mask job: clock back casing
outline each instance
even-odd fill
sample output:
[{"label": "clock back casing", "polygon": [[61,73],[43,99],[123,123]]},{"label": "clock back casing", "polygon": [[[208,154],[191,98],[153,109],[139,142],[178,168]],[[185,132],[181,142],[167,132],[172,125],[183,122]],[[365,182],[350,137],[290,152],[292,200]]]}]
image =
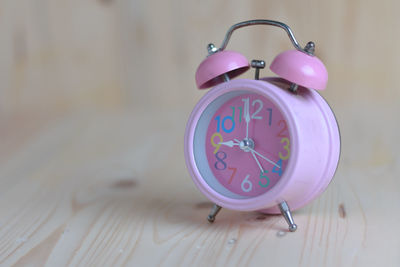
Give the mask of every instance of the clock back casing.
[{"label": "clock back casing", "polygon": [[[320,195],[326,188],[334,176],[338,164],[340,153],[340,135],[338,126],[335,116],[326,101],[316,91],[301,87],[298,88],[297,93],[292,93],[286,89],[291,85],[286,80],[279,78],[265,78],[260,80],[238,79],[219,84],[206,93],[196,105],[190,116],[186,127],[184,143],[184,151],[187,168],[195,184],[202,193],[213,202],[222,207],[234,210],[249,211],[257,210],[266,213],[276,214],[281,213],[277,205],[285,200],[293,210],[299,209]],[[279,181],[275,186],[265,193],[259,196],[241,199],[229,198],[217,192],[204,180],[199,171],[194,156],[194,139],[197,123],[206,107],[214,100],[224,94],[233,91],[246,91],[264,96],[271,100],[280,110],[286,119],[291,140],[291,155],[286,169]]]}]

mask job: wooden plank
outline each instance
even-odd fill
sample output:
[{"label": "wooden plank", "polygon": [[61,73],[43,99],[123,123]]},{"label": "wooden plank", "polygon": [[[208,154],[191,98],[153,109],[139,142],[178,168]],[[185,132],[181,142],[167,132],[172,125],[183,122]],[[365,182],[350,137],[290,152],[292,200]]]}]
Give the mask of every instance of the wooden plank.
[{"label": "wooden plank", "polygon": [[[392,30],[399,28],[399,1],[316,1],[289,2],[257,1],[250,2],[172,1],[19,1],[5,0],[0,3],[0,221],[0,265],[62,266],[66,265],[193,266],[257,266],[261,265],[282,266],[400,266],[399,214],[400,163],[398,136],[399,92],[397,88],[400,38]],[[325,62],[330,74],[328,89],[323,94],[335,110],[342,132],[343,148],[340,167],[334,180],[323,196],[294,214],[299,228],[296,233],[287,233],[284,220],[278,216],[222,210],[214,224],[210,226],[205,219],[211,205],[195,188],[185,168],[182,145],[185,122],[194,104],[205,92],[194,89],[194,74],[198,65],[204,58],[206,43],[220,43],[228,27],[234,23],[251,18],[272,18],[290,24],[301,44],[313,39],[317,44],[317,54]],[[256,27],[236,33],[228,48],[240,51],[250,60],[256,58],[270,62],[276,54],[291,47],[281,31]],[[250,71],[242,77],[252,77],[254,72]],[[271,75],[267,69],[261,75]]]},{"label": "wooden plank", "polygon": [[[368,139],[359,139],[362,143],[354,142],[357,128],[368,127],[368,120],[355,124],[348,121],[341,125],[344,147],[341,164],[338,173],[326,192],[314,202],[294,214],[299,230],[288,234],[283,217],[265,215],[253,212],[241,212],[222,210],[214,224],[210,225],[205,219],[211,205],[195,188],[184,166],[182,143],[185,115],[180,113],[146,114],[130,111],[72,115],[56,121],[51,120],[25,143],[19,153],[10,153],[8,159],[1,162],[0,229],[0,264],[63,266],[67,265],[136,266],[174,266],[179,265],[210,266],[257,266],[265,264],[276,266],[375,266],[379,264],[394,266],[399,264],[399,231],[395,226],[400,216],[395,212],[400,205],[399,182],[396,177],[399,173],[399,158],[385,142],[379,143],[384,150],[379,157],[375,149],[364,145],[377,139],[375,129]],[[355,110],[339,110],[339,117]],[[391,133],[386,131],[380,138],[389,137]]]}]

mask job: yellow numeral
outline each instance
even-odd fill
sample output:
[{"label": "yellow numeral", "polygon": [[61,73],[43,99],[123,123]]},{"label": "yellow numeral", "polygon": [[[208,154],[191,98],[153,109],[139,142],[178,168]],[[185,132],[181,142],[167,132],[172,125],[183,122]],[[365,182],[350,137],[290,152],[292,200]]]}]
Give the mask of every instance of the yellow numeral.
[{"label": "yellow numeral", "polygon": [[[213,153],[216,154],[218,151],[221,145],[220,143],[223,142],[223,139],[220,133],[217,132],[215,133],[211,136],[211,143],[214,148],[215,146],[215,149]],[[219,138],[219,142],[215,143],[214,140],[215,137],[218,137]]]},{"label": "yellow numeral", "polygon": [[283,160],[287,160],[289,158],[290,154],[289,143],[290,143],[288,138],[286,137],[285,137],[281,139],[280,143],[285,143],[285,146],[283,147],[286,152],[287,152],[285,156],[284,157],[280,151],[279,153],[279,157]]}]

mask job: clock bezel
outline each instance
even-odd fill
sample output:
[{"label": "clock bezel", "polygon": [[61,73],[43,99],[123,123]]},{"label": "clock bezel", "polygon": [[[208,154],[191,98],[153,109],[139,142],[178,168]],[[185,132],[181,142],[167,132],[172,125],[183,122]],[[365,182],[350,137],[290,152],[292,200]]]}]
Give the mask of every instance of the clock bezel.
[{"label": "clock bezel", "polygon": [[[185,139],[185,156],[186,164],[195,184],[200,191],[213,202],[223,207],[238,210],[258,210],[267,208],[273,206],[282,201],[281,197],[289,184],[295,169],[298,156],[298,147],[299,137],[296,130],[297,128],[295,117],[292,110],[284,100],[283,94],[291,94],[283,89],[267,81],[259,80],[238,79],[217,85],[201,98],[190,115],[186,130]],[[194,152],[194,138],[197,125],[201,116],[208,106],[215,100],[223,95],[235,91],[244,91],[261,95],[269,99],[280,111],[286,120],[291,142],[291,154],[287,166],[278,183],[266,192],[260,195],[254,197],[240,198],[231,198],[218,192],[208,184],[201,174],[196,163]]]}]

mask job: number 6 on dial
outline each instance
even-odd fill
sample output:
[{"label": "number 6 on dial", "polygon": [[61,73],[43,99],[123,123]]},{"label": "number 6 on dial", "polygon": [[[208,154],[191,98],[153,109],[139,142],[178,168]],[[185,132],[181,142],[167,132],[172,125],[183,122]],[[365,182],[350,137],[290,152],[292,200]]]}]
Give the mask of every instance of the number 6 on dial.
[{"label": "number 6 on dial", "polygon": [[245,192],[249,192],[251,191],[253,186],[250,180],[249,179],[250,175],[247,175],[243,181],[242,181],[241,185],[241,189]]}]

